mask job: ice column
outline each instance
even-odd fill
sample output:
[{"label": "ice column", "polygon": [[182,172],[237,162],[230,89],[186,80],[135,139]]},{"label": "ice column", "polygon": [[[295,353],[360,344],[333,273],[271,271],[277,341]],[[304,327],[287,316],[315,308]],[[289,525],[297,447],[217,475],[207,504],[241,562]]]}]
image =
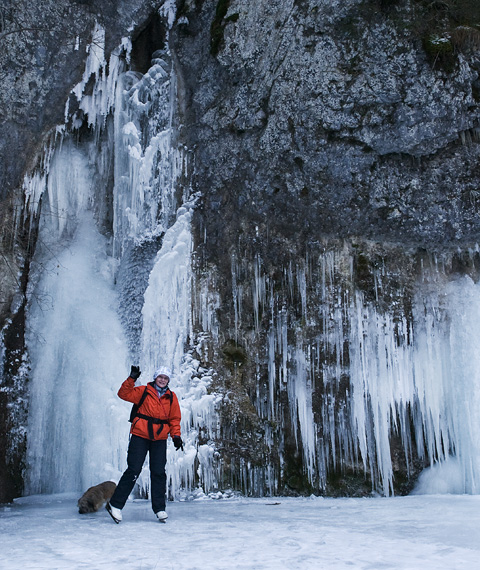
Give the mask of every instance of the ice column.
[{"label": "ice column", "polygon": [[128,409],[116,397],[119,379],[124,375],[126,349],[120,324],[117,315],[111,261],[106,254],[107,247],[105,241],[96,228],[91,207],[93,199],[91,173],[86,157],[67,139],[61,148],[56,151],[51,162],[47,187],[43,199],[37,250],[32,265],[32,284],[29,291],[28,331],[27,341],[31,362],[31,383],[27,457],[28,467],[26,493],[42,493],[78,491],[103,480],[118,476],[123,457],[123,444],[127,434]]},{"label": "ice column", "polygon": [[142,367],[150,376],[160,364],[167,365],[176,371],[180,370],[188,337],[191,331],[190,305],[191,291],[191,261],[192,239],[190,225],[192,212],[190,208],[181,208],[177,214],[177,220],[166,233],[149,278],[149,283],[144,295],[142,345]]},{"label": "ice column", "polygon": [[[171,494],[175,495],[181,487],[190,488],[194,485],[196,467],[199,463],[198,473],[206,491],[214,484],[211,467],[213,448],[207,445],[202,445],[197,449],[198,430],[204,428],[211,429],[211,422],[215,415],[214,411],[216,396],[208,393],[207,389],[211,378],[205,374],[197,375],[198,363],[188,356],[187,351],[192,338],[191,299],[192,274],[191,265],[192,243],[191,227],[192,205],[188,204],[178,210],[176,222],[168,229],[150,275],[147,289],[144,296],[141,365],[147,379],[151,379],[154,371],[160,365],[168,365],[173,371],[171,387],[179,398],[182,411],[182,432],[185,443],[185,452],[175,452],[172,445],[168,457],[167,469]],[[148,478],[144,472],[142,486],[148,486]]]},{"label": "ice column", "polygon": [[129,71],[119,77],[114,116],[115,164],[114,209],[114,242],[115,254],[119,257],[123,254],[128,243],[134,240],[141,240],[165,231],[174,222],[178,199],[187,198],[176,194],[178,178],[186,166],[182,150],[174,144],[174,131],[173,124],[176,101],[176,78],[168,49],[154,53],[151,66],[145,75]]},{"label": "ice column", "polygon": [[428,455],[432,468],[423,473],[416,492],[449,492],[478,494],[480,490],[480,297],[480,287],[467,276],[445,285],[443,303],[447,309],[440,312],[437,303],[426,306],[427,314],[425,337],[422,348],[423,357],[436,348],[429,361],[432,365],[431,370],[421,365],[423,358],[417,362],[417,376],[424,387],[422,404],[428,408],[423,410],[423,427]]}]

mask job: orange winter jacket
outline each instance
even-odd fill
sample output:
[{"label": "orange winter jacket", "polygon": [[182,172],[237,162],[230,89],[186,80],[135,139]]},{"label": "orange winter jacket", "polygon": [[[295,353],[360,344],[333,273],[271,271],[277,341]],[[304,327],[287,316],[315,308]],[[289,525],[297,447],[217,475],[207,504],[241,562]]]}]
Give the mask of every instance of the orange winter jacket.
[{"label": "orange winter jacket", "polygon": [[[147,385],[147,394],[142,404],[138,410],[138,415],[133,420],[130,432],[132,434],[146,439],[161,440],[167,439],[169,432],[172,437],[181,435],[180,423],[181,419],[181,412],[177,397],[169,388],[160,399],[157,391],[152,382]],[[123,383],[118,391],[118,395],[121,399],[135,404],[139,403],[145,390],[145,386],[134,386],[135,382],[133,378],[129,377]]]}]

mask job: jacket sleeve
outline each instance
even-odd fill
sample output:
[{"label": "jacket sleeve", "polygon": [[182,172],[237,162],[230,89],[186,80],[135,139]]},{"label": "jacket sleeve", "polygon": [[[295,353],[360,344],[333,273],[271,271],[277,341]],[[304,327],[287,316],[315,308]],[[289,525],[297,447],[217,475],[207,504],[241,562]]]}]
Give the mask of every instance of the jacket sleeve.
[{"label": "jacket sleeve", "polygon": [[181,412],[179,403],[176,394],[172,392],[172,400],[170,410],[169,420],[169,424],[170,434],[172,438],[175,436],[181,436],[181,430],[180,426],[181,418]]},{"label": "jacket sleeve", "polygon": [[135,380],[129,376],[122,384],[118,392],[118,397],[124,400],[135,404],[139,403],[143,393],[145,386],[141,386],[135,387]]}]

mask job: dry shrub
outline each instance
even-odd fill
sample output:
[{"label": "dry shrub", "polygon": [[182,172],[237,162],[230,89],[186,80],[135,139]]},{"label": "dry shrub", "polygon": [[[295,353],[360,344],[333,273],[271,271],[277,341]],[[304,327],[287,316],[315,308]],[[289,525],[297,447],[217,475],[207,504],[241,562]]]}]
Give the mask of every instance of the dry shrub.
[{"label": "dry shrub", "polygon": [[458,26],[451,31],[450,35],[450,39],[453,47],[456,52],[475,52],[480,50],[480,30],[469,26]]}]

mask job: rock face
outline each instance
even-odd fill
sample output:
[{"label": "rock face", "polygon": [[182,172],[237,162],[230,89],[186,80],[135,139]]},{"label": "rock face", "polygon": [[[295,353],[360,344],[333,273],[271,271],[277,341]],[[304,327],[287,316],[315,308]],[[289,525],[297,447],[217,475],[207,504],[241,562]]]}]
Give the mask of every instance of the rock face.
[{"label": "rock face", "polygon": [[[356,371],[363,346],[357,328],[377,322],[376,340],[387,330],[407,352],[419,327],[419,312],[447,311],[444,306],[432,308],[419,284],[444,282],[459,274],[477,280],[479,259],[474,250],[480,234],[479,201],[480,32],[480,10],[469,0],[439,6],[412,0],[258,0],[178,1],[168,41],[178,83],[179,141],[195,156],[188,183],[200,196],[193,216],[195,295],[216,297],[215,326],[205,328],[196,312],[192,332],[208,347],[196,354],[205,369],[216,371],[211,389],[224,396],[219,406],[220,428],[216,434],[218,487],[234,486],[254,495],[271,492],[350,494],[408,492],[426,462],[441,455],[438,449],[425,451],[429,439],[418,426],[427,413],[413,397],[392,405],[388,417],[378,418],[371,389],[365,387],[365,428],[359,429]],[[38,2],[32,7],[15,2],[4,9],[0,37],[1,86],[0,189],[13,224],[23,173],[32,167],[48,131],[62,122],[68,93],[82,78],[85,50],[96,19],[105,27],[107,52],[119,45],[122,36],[133,35],[131,68],[144,74],[154,51],[162,46],[170,23],[152,16],[160,3],[121,1],[105,5],[92,2]],[[2,286],[8,293],[3,307],[5,355],[3,385],[13,387],[29,370],[11,370],[11,362],[27,362],[20,332],[13,344],[7,342],[13,313],[22,331],[22,300],[10,309],[17,283],[12,277]],[[3,258],[27,278],[29,254],[36,237],[8,231],[2,237]],[[3,469],[5,481],[17,481],[1,500],[9,499],[21,490],[22,452]],[[389,426],[385,439],[388,451],[379,445],[374,423],[381,420]],[[1,408],[7,410],[13,396],[6,396]],[[381,362],[380,354],[371,352],[372,361]],[[5,410],[3,425],[12,421]]]},{"label": "rock face", "polygon": [[[422,37],[413,30],[416,20],[426,16],[417,3],[398,3],[385,12],[376,2],[291,2],[259,3],[253,9],[231,1],[223,23],[223,38],[215,59],[209,56],[204,31],[213,15],[187,11],[188,24],[178,25],[176,45],[185,91],[185,109],[188,139],[199,147],[197,168],[207,171],[199,179],[206,186],[210,210],[231,200],[233,208],[244,210],[252,205],[253,215],[241,216],[254,224],[277,226],[280,236],[297,221],[308,234],[337,237],[357,236],[418,246],[469,244],[477,239],[474,169],[477,155],[476,132],[478,125],[478,51],[459,52],[453,73],[444,72],[439,63],[432,64],[421,46]],[[208,222],[216,217],[213,210]]]},{"label": "rock face", "polygon": [[[95,21],[103,24],[106,29],[106,44],[109,51],[118,45],[127,28],[144,22],[158,3],[151,1],[132,2],[116,0],[105,5],[90,0],[71,2],[55,2],[44,0],[32,4],[22,0],[18,2],[8,0],[2,3],[0,32],[2,72],[2,92],[0,96],[1,121],[3,133],[0,143],[1,170],[0,175],[1,198],[17,188],[27,167],[31,167],[36,153],[41,152],[44,135],[51,129],[64,122],[65,106],[68,94],[72,88],[82,77],[86,54],[86,48],[90,41]],[[25,149],[24,159],[18,160],[18,148]]]}]

